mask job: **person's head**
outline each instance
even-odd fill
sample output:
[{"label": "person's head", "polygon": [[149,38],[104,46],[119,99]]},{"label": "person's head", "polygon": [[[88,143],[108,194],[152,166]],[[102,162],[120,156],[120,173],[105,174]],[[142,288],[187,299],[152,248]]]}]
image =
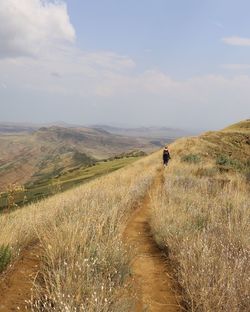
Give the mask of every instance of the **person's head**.
[{"label": "person's head", "polygon": [[163,149],[167,150],[168,148],[168,146],[164,146],[166,147]]}]

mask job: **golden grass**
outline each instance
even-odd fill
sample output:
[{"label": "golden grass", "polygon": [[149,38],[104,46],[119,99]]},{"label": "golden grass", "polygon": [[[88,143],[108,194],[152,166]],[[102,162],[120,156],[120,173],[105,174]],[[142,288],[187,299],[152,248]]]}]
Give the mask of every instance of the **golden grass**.
[{"label": "golden grass", "polygon": [[225,131],[232,131],[245,132],[249,133],[250,129],[250,119],[246,119],[248,120],[244,120],[238,123],[231,125],[228,127],[222,130]]},{"label": "golden grass", "polygon": [[0,244],[10,245],[15,256],[17,256],[20,250],[39,241],[42,245],[43,261],[41,271],[37,279],[32,304],[32,311],[131,311],[134,302],[128,295],[127,277],[129,273],[129,267],[130,253],[122,243],[122,234],[132,208],[144,195],[156,173],[157,163],[154,159],[158,156],[152,155],[116,172],[81,186],[73,190],[52,197],[39,203],[30,205],[12,213],[0,216]]},{"label": "golden grass", "polygon": [[[223,151],[235,157],[240,153],[239,161],[243,163],[250,153],[247,138],[247,131],[242,134],[223,131],[227,134],[218,133],[206,134],[198,138],[181,139],[170,146],[171,160],[170,165],[165,170],[165,183],[151,198],[152,211],[151,226],[154,237],[160,247],[167,250],[175,268],[176,276],[182,289],[186,307],[191,311],[200,312],[214,312],[218,311],[245,312],[250,311],[250,235],[250,211],[249,202],[250,186],[241,173],[233,168],[227,171],[222,171],[217,167],[215,158]],[[35,285],[31,306],[33,311],[59,311],[118,312],[133,311],[133,302],[128,281],[131,252],[122,242],[122,234],[132,210],[137,201],[141,200],[156,174],[161,154],[154,154],[125,168],[71,190],[5,215],[0,215],[0,245],[9,245],[15,260],[22,249],[40,243],[43,261]],[[201,160],[196,163],[182,162],[182,157],[188,154],[198,155]]]},{"label": "golden grass", "polygon": [[[159,246],[167,252],[175,269],[176,276],[182,289],[186,308],[190,311],[201,312],[215,312],[219,311],[232,312],[246,312],[250,310],[250,198],[250,187],[243,175],[230,171],[221,173],[215,166],[215,160],[204,151],[209,150],[209,142],[207,147],[201,138],[189,138],[179,140],[169,147],[173,158],[169,165],[165,170],[165,181],[163,186],[151,199],[152,210],[151,225],[153,235]],[[187,163],[180,160],[181,156],[190,152],[201,155],[202,161],[196,164]],[[249,147],[245,146],[245,153],[250,152]]]}]

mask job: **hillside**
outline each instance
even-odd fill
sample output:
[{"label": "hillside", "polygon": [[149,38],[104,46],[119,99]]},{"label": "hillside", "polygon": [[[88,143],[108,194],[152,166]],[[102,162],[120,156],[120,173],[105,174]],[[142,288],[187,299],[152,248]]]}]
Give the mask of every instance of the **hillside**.
[{"label": "hillside", "polygon": [[43,127],[37,130],[31,131],[27,131],[31,128],[21,128],[22,131],[17,133],[8,132],[0,135],[0,147],[1,151],[0,160],[0,192],[8,183],[18,183],[22,184],[29,183],[35,183],[55,177],[59,175],[83,166],[88,166],[93,164],[102,159],[106,159],[122,153],[126,153],[136,150],[142,150],[148,152],[156,149],[158,145],[155,145],[150,139],[132,138],[111,134],[106,131],[100,129],[80,128],[66,128],[55,126],[51,127]]},{"label": "hillside", "polygon": [[6,123],[0,122],[0,134],[9,134],[26,133],[30,133],[36,130],[38,129],[33,125],[18,124],[12,123]]},{"label": "hillside", "polygon": [[164,174],[164,185],[151,199],[152,212],[150,224],[154,238],[160,248],[165,251],[165,256],[174,266],[175,277],[179,284],[179,289],[182,289],[182,302],[186,311],[213,312],[225,311],[236,312],[246,312],[250,310],[250,303],[249,299],[250,285],[248,281],[250,269],[250,243],[249,239],[250,227],[250,126],[250,120],[245,120],[219,131],[207,132],[198,137],[187,138],[178,140],[169,146],[172,159]]},{"label": "hillside", "polygon": [[[171,160],[166,168],[162,166],[162,151],[158,151],[115,172],[101,177],[75,188],[49,198],[0,215],[0,273],[0,301],[4,309],[11,311],[18,305],[21,310],[50,312],[52,310],[60,311],[115,312],[149,311],[156,312],[178,312],[182,311],[215,312],[223,311],[238,312],[248,312],[250,308],[249,293],[250,249],[249,234],[250,230],[249,137],[249,121],[247,120],[218,131],[204,133],[200,136],[180,139],[169,145]],[[119,157],[110,161],[119,161],[124,159]]]},{"label": "hillside", "polygon": [[[9,262],[13,264],[12,269],[5,271],[4,275],[0,275],[0,297],[1,307],[7,311],[19,307],[21,311],[29,310],[36,311],[72,311],[76,310],[95,311],[114,311],[118,312],[132,311],[134,299],[130,298],[130,287],[126,282],[130,274],[129,264],[132,257],[131,253],[123,246],[122,236],[126,222],[137,204],[146,193],[155,175],[158,163],[156,155],[151,155],[125,168],[65,192],[6,214],[0,215],[0,272],[8,266]],[[38,276],[34,288],[31,281]]]},{"label": "hillside", "polygon": [[207,132],[198,137],[193,137],[181,139],[175,142],[173,146],[176,154],[187,161],[201,163],[209,163],[217,169],[221,171],[233,171],[243,172],[248,170],[250,165],[250,120],[246,120],[230,126],[220,131]]},{"label": "hillside", "polygon": [[77,186],[80,184],[89,182],[90,180],[95,179],[124,167],[138,160],[144,156],[143,152],[132,152],[134,153],[123,154],[115,156],[115,157],[86,166],[86,164],[76,168],[74,168],[52,177],[43,176],[38,180],[26,183],[23,187],[19,185],[9,185],[5,191],[0,193],[0,210],[7,211],[10,209],[20,208],[29,203],[36,202],[49,196],[55,195],[56,193],[60,193]]},{"label": "hillside", "polygon": [[238,123],[232,125],[228,127],[223,130],[225,133],[225,131],[240,132],[248,133],[249,135],[250,127],[250,119],[248,119],[243,121],[242,121]]}]

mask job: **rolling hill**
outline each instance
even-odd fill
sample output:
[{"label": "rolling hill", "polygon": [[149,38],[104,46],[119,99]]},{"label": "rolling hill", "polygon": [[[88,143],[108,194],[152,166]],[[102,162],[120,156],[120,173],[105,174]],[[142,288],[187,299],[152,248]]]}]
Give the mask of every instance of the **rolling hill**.
[{"label": "rolling hill", "polygon": [[180,137],[193,135],[197,134],[197,131],[193,131],[167,127],[143,127],[133,128],[117,127],[105,125],[95,125],[94,128],[102,129],[114,134],[122,135],[126,136],[135,137],[140,137],[151,138],[155,140],[163,140],[167,141],[176,139]]},{"label": "rolling hill", "polygon": [[69,171],[85,166],[90,166],[101,160],[110,158],[123,153],[128,153],[135,150],[141,150],[146,152],[150,152],[157,148],[159,143],[155,144],[151,139],[126,137],[109,133],[103,129],[77,128],[68,128],[55,126],[47,127],[42,127],[37,130],[28,126],[19,126],[16,128],[13,126],[6,126],[0,135],[0,192],[8,183],[17,183],[21,184],[30,183],[34,183],[63,174]]},{"label": "rolling hill", "polygon": [[[249,240],[250,223],[249,192],[250,121],[246,120],[219,131],[207,132],[197,137],[181,138],[168,146],[172,157],[167,167],[163,168],[161,160],[162,150],[154,153],[122,169],[46,199],[25,206],[21,209],[11,209],[0,215],[0,299],[2,307],[9,311],[18,306],[24,311],[27,305],[28,311],[74,310],[127,312],[148,310],[153,311],[183,311],[216,312],[221,311],[248,312],[250,307],[249,294],[250,289],[249,280],[250,261]],[[125,161],[122,156],[109,160],[116,166],[120,166],[119,161]],[[107,161],[85,169],[89,174],[99,165],[106,167]],[[67,178],[75,179],[74,172],[69,172]],[[58,178],[61,183],[64,176]]]}]

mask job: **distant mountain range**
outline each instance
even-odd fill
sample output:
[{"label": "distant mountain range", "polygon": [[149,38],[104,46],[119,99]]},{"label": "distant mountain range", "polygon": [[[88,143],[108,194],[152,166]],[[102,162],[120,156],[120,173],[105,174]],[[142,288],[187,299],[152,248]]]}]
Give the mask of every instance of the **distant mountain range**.
[{"label": "distant mountain range", "polygon": [[198,134],[198,131],[185,130],[176,128],[166,127],[139,127],[133,128],[104,125],[99,124],[86,126],[70,124],[63,122],[58,122],[43,124],[24,123],[20,123],[0,122],[0,134],[7,133],[17,133],[28,132],[30,133],[36,131],[40,128],[45,127],[54,127],[54,126],[66,128],[70,128],[85,129],[89,128],[99,130],[103,130],[112,134],[134,137],[140,137],[160,139],[175,139],[179,137],[185,136],[194,135]]},{"label": "distant mountain range", "polygon": [[194,131],[189,131],[180,129],[165,127],[148,127],[128,128],[116,127],[105,125],[96,125],[91,127],[99,129],[102,129],[114,134],[129,136],[134,137],[142,137],[160,139],[176,139],[176,138],[185,136],[194,135],[198,133]]}]

